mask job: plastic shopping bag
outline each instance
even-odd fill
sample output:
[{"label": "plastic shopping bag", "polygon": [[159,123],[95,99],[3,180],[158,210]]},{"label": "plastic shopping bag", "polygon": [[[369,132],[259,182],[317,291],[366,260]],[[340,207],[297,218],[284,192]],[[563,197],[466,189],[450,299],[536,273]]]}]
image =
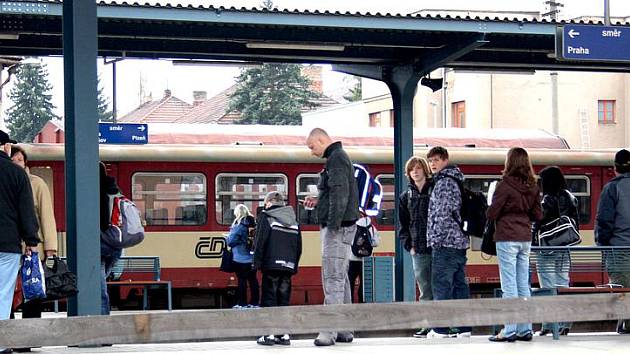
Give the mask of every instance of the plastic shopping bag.
[{"label": "plastic shopping bag", "polygon": [[30,256],[26,255],[22,255],[22,265],[21,272],[23,293],[26,301],[36,299],[42,299],[46,298],[46,290],[44,274],[44,270],[39,258],[38,252],[33,251]]}]

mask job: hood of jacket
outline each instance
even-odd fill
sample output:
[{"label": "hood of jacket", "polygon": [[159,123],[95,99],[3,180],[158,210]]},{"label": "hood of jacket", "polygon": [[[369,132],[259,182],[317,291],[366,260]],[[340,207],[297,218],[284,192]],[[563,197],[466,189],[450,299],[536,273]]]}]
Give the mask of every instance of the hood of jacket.
[{"label": "hood of jacket", "polygon": [[292,207],[288,206],[283,206],[281,207],[272,207],[264,211],[264,213],[273,218],[284,226],[289,226],[298,225],[295,214]]},{"label": "hood of jacket", "polygon": [[457,166],[453,165],[449,165],[443,169],[436,174],[433,178],[436,182],[441,179],[446,178],[450,176],[456,179],[460,182],[464,182],[464,176],[463,174]]},{"label": "hood of jacket", "polygon": [[512,176],[507,176],[502,179],[506,182],[506,183],[519,192],[523,194],[527,194],[531,193],[532,188],[526,184],[522,182],[523,181],[519,178]]}]

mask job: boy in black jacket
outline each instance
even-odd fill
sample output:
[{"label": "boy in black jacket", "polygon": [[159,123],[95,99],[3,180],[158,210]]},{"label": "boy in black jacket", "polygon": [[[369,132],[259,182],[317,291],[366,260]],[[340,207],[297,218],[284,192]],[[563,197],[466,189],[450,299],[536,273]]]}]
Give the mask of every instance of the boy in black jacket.
[{"label": "boy in black jacket", "polygon": [[[262,270],[262,296],[261,307],[288,306],[290,301],[291,287],[291,278],[297,271],[302,248],[301,234],[294,210],[289,206],[285,206],[284,198],[280,192],[269,192],[264,199],[264,209],[258,216],[255,239],[254,260],[254,268]],[[280,336],[262,336],[257,340],[257,344],[266,345],[281,344],[290,345],[290,338],[288,334]]]}]

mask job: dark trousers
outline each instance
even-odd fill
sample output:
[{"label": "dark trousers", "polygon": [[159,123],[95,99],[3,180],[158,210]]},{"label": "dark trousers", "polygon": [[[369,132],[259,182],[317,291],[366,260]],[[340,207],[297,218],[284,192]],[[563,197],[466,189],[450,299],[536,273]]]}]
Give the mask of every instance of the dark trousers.
[{"label": "dark trousers", "polygon": [[26,302],[22,304],[22,318],[41,318],[43,307],[42,301],[39,299],[35,299]]},{"label": "dark trousers", "polygon": [[[348,278],[349,278],[351,293],[352,302],[355,303],[355,302],[362,303],[364,302],[363,295],[363,282],[362,278],[363,262],[362,260],[357,261],[355,260],[350,260],[349,265]],[[355,284],[357,279],[359,280],[358,293],[357,299],[355,299],[354,291],[355,289]]]},{"label": "dark trousers", "polygon": [[[239,263],[235,262],[235,271],[238,281],[238,287],[237,291],[238,305],[245,306],[249,304],[258,306],[260,300],[259,285],[256,275],[256,273],[252,268],[252,263]],[[251,294],[251,302],[248,302],[247,297],[247,291],[248,283]]]},{"label": "dark trousers", "polygon": [[262,271],[262,294],[261,307],[288,306],[290,302],[291,288],[291,281],[292,273],[281,271]]},{"label": "dark trousers", "polygon": [[[470,297],[469,290],[465,275],[465,267],[467,260],[465,249],[459,249],[442,247],[433,249],[432,258],[432,291],[434,300],[467,299]],[[435,328],[436,333],[447,334],[448,328]],[[471,332],[471,327],[459,327],[460,332]]]}]

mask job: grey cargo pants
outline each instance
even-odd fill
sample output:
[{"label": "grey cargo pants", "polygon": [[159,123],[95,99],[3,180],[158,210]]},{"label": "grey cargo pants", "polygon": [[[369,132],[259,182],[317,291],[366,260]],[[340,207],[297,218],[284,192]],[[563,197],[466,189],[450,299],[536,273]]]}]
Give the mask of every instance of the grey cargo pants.
[{"label": "grey cargo pants", "polygon": [[[337,230],[332,230],[327,227],[323,227],[320,232],[322,247],[322,264],[321,271],[325,305],[351,303],[351,295],[350,284],[348,276],[349,262],[349,255],[351,251],[351,244],[354,238],[356,231],[356,225],[345,227],[341,227]],[[334,343],[338,336],[338,332],[320,332],[318,336],[318,340]],[[352,339],[352,332],[340,332],[339,336]]]}]

